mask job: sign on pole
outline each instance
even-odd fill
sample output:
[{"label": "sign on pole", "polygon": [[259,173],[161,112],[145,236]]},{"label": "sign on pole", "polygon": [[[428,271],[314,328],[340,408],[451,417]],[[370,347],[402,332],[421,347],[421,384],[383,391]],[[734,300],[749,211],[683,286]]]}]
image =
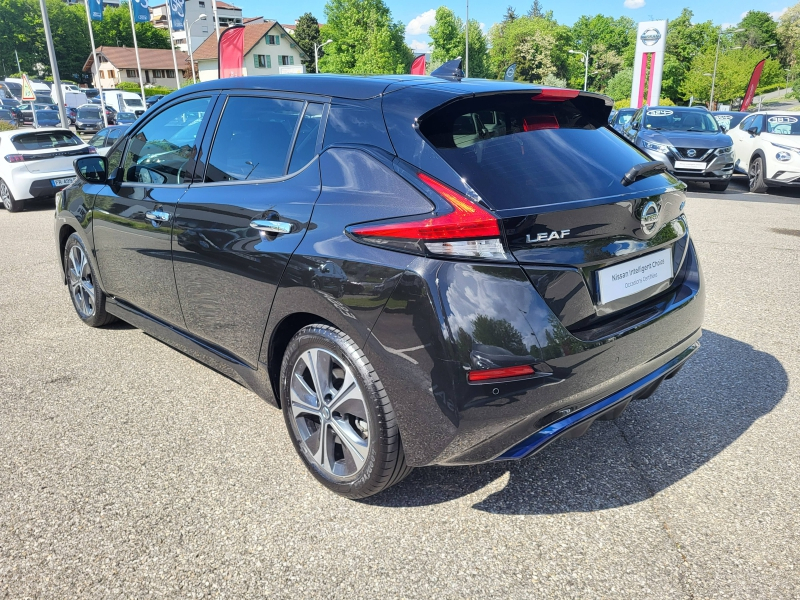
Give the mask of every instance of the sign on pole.
[{"label": "sign on pole", "polygon": [[631,108],[639,108],[644,105],[655,106],[659,104],[661,90],[667,31],[667,20],[642,22],[638,26],[637,39],[634,62],[634,69],[631,98]]},{"label": "sign on pole", "polygon": [[133,0],[132,5],[134,20],[136,23],[149,22],[150,20],[150,14],[147,0]]},{"label": "sign on pole", "polygon": [[184,30],[185,26],[185,0],[168,0],[171,11],[172,30],[177,31]]},{"label": "sign on pole", "polygon": [[98,21],[103,21],[103,0],[88,0],[89,11],[91,20]]},{"label": "sign on pole", "polygon": [[31,84],[26,74],[23,73],[21,76],[22,80],[22,95],[21,99],[24,101],[36,101],[36,96]]}]

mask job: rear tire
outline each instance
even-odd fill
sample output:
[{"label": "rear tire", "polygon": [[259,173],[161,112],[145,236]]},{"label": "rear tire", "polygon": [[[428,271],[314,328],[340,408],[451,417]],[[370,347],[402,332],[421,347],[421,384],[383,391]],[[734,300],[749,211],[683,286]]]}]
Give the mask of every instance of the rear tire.
[{"label": "rear tire", "polygon": [[333,492],[350,499],[364,498],[378,493],[404,479],[412,470],[406,463],[394,410],[381,382],[365,355],[351,338],[336,328],[321,323],[303,327],[290,341],[283,358],[280,376],[280,399],[290,439],[306,467],[318,481]]},{"label": "rear tire", "polygon": [[21,212],[24,208],[25,203],[24,200],[15,200],[8,186],[4,180],[0,179],[0,199],[3,205],[8,211],[13,213],[17,212]]},{"label": "rear tire", "polygon": [[117,320],[118,319],[105,310],[105,295],[100,288],[89,261],[87,252],[80,238],[77,233],[72,233],[66,242],[64,254],[64,264],[68,287],[75,311],[83,322],[91,327],[101,327]]},{"label": "rear tire", "polygon": [[713,191],[721,192],[725,191],[728,187],[729,186],[729,182],[727,181],[723,183],[710,183],[710,189]]},{"label": "rear tire", "polygon": [[749,182],[749,188],[752,193],[764,193],[768,191],[768,187],[764,180],[764,162],[760,155],[752,158],[748,172]]}]

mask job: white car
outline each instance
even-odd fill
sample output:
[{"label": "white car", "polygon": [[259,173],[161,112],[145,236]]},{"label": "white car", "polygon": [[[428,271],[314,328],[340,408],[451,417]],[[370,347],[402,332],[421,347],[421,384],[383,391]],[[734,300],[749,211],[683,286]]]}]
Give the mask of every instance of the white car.
[{"label": "white car", "polygon": [[750,191],[757,193],[766,192],[770,186],[800,186],[800,114],[777,111],[763,111],[747,116],[739,125],[728,132],[733,141],[736,159],[735,164],[735,171],[748,175]]},{"label": "white car", "polygon": [[0,132],[0,200],[5,208],[11,212],[20,212],[28,199],[53,197],[59,191],[74,181],[76,176],[72,162],[81,155],[96,154],[96,150],[85,143],[69,129],[57,128],[42,128],[33,130],[28,129]]}]

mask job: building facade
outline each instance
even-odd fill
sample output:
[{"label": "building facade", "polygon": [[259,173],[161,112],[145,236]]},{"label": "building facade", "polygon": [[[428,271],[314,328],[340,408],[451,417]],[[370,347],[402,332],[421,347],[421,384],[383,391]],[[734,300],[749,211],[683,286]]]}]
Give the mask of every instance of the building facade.
[{"label": "building facade", "polygon": [[[212,0],[185,0],[185,25],[188,29],[191,24],[191,39],[189,40],[189,31],[173,31],[172,35],[175,47],[183,52],[188,52],[188,41],[190,41],[192,50],[197,49],[210,35],[215,33],[215,25]],[[226,27],[230,25],[243,24],[242,9],[222,1],[217,0],[216,4],[220,27]],[[151,21],[155,27],[169,29],[166,3],[150,7]],[[202,14],[206,14],[206,19],[197,21]]]},{"label": "building facade", "polygon": [[[274,75],[284,73],[304,73],[305,69],[301,61],[307,57],[283,26],[275,21],[245,23],[243,75]],[[208,39],[193,52],[193,58],[197,66],[200,81],[208,81],[218,78],[218,48],[215,36]]]},{"label": "building facade", "polygon": [[[145,85],[161,86],[176,89],[179,81],[182,86],[187,77],[191,80],[191,74],[188,70],[187,54],[176,50],[176,57],[179,69],[177,82],[171,50],[139,48],[139,56]],[[94,87],[105,89],[115,89],[119,83],[124,82],[139,84],[136,56],[134,48],[101,46],[96,49],[99,71],[99,81],[93,81]],[[83,67],[84,72],[92,73],[93,63],[93,57],[91,53]]]}]

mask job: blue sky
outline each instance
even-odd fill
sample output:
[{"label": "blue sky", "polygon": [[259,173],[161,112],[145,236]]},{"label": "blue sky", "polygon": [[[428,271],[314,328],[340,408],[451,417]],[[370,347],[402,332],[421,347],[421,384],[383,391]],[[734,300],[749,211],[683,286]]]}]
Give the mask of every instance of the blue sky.
[{"label": "blue sky", "polygon": [[[743,14],[752,9],[763,10],[777,15],[795,2],[784,0],[684,0],[541,0],[545,10],[553,10],[555,17],[559,22],[570,25],[582,15],[603,14],[616,17],[625,15],[637,21],[656,19],[670,19],[676,17],[684,6],[692,8],[696,21],[712,20],[715,24],[732,24],[738,22]],[[444,3],[464,19],[466,2],[455,3],[432,0],[386,0],[394,18],[407,24],[407,42],[416,50],[422,51],[429,40],[426,34],[427,28],[433,21],[433,10]],[[263,2],[259,0],[226,0],[243,8],[244,16],[262,16],[276,19],[283,23],[292,23],[303,13],[309,11],[323,22],[325,0],[302,0],[285,3]],[[531,4],[526,0],[470,0],[470,17],[484,24],[486,29],[501,19],[508,4],[514,6],[519,14],[526,12]]]}]

